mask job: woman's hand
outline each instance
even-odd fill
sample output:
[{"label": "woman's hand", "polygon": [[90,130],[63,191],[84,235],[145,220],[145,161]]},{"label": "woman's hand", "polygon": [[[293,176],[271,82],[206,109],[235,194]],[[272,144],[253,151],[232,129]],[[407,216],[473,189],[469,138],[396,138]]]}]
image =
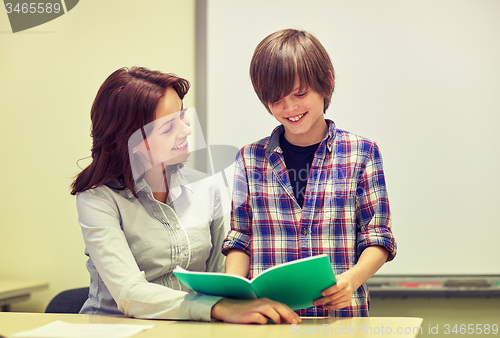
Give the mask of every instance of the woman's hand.
[{"label": "woman's hand", "polygon": [[298,324],[301,320],[299,316],[287,306],[281,303],[270,300],[266,298],[262,298],[255,300],[236,300],[224,298],[214,305],[211,312],[212,318],[221,320],[225,322],[247,324],[253,323],[262,324],[267,324],[270,318],[275,324],[279,324],[285,321],[291,324]]},{"label": "woman's hand", "polygon": [[355,290],[350,280],[343,274],[337,276],[337,283],[334,285],[326,289],[322,293],[323,297],[316,300],[313,303],[314,306],[321,306],[327,310],[337,310],[349,306],[351,303],[352,295]]}]

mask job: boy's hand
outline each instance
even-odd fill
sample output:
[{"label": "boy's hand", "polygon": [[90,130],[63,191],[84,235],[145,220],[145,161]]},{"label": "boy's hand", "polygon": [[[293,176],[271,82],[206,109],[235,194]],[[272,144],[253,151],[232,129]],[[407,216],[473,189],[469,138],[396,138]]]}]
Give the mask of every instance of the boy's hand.
[{"label": "boy's hand", "polygon": [[360,256],[356,265],[343,273],[337,276],[337,284],[324,290],[322,293],[322,298],[318,299],[313,302],[313,306],[321,306],[328,310],[337,310],[350,305],[353,292],[359,287],[381,267],[387,259],[389,253],[388,250],[383,247],[377,246],[370,246],[365,249]]},{"label": "boy's hand", "polygon": [[269,318],[276,324],[280,324],[283,320],[291,324],[298,324],[301,320],[299,316],[287,306],[281,303],[270,300],[266,298],[262,298],[254,300],[237,300],[224,298],[213,306],[211,314],[212,318],[218,319],[225,322],[247,324],[253,323],[262,324],[267,324]]},{"label": "boy's hand", "polygon": [[350,281],[344,274],[337,275],[337,283],[334,285],[326,289],[322,293],[323,297],[316,300],[313,303],[314,306],[321,306],[327,310],[337,310],[349,306],[351,303],[352,295],[355,290]]}]

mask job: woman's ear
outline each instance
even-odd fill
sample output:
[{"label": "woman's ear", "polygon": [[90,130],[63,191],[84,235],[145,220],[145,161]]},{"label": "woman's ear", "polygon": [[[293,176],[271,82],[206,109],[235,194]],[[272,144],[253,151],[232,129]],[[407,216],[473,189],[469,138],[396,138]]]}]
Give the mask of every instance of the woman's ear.
[{"label": "woman's ear", "polygon": [[137,168],[142,168],[142,170],[149,170],[153,165],[153,163],[147,142],[143,141],[133,148],[132,147],[130,159],[132,167]]},{"label": "woman's ear", "polygon": [[133,148],[131,153],[135,155],[140,155],[144,156],[148,151],[148,149],[147,145],[144,141],[142,142]]}]

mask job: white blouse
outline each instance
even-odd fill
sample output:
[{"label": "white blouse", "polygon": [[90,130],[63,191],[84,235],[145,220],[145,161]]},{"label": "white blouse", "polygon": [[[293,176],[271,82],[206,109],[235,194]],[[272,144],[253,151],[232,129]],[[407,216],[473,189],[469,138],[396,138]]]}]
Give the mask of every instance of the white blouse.
[{"label": "white blouse", "polygon": [[224,257],[221,253],[222,242],[225,237],[220,192],[214,179],[190,168],[184,168],[172,176],[167,203],[162,203],[154,199],[150,188],[143,178],[136,185],[138,198],[134,197],[130,190],[113,188],[119,186],[119,182],[113,182],[108,186],[102,186],[77,194],[77,205],[80,224],[86,246],[86,253],[89,257],[87,267],[91,277],[89,297],[79,313],[89,314],[124,314],[130,317],[142,318],[185,319],[210,321],[211,308],[221,298],[196,294],[180,283],[172,272],[177,265],[189,270],[223,272]]}]

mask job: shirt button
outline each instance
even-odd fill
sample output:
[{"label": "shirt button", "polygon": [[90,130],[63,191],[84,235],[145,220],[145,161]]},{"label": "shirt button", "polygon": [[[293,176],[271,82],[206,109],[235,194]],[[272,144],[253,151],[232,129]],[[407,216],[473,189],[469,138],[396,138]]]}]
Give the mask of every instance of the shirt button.
[{"label": "shirt button", "polygon": [[306,228],[303,228],[302,230],[302,234],[305,235],[307,235],[308,232]]}]

